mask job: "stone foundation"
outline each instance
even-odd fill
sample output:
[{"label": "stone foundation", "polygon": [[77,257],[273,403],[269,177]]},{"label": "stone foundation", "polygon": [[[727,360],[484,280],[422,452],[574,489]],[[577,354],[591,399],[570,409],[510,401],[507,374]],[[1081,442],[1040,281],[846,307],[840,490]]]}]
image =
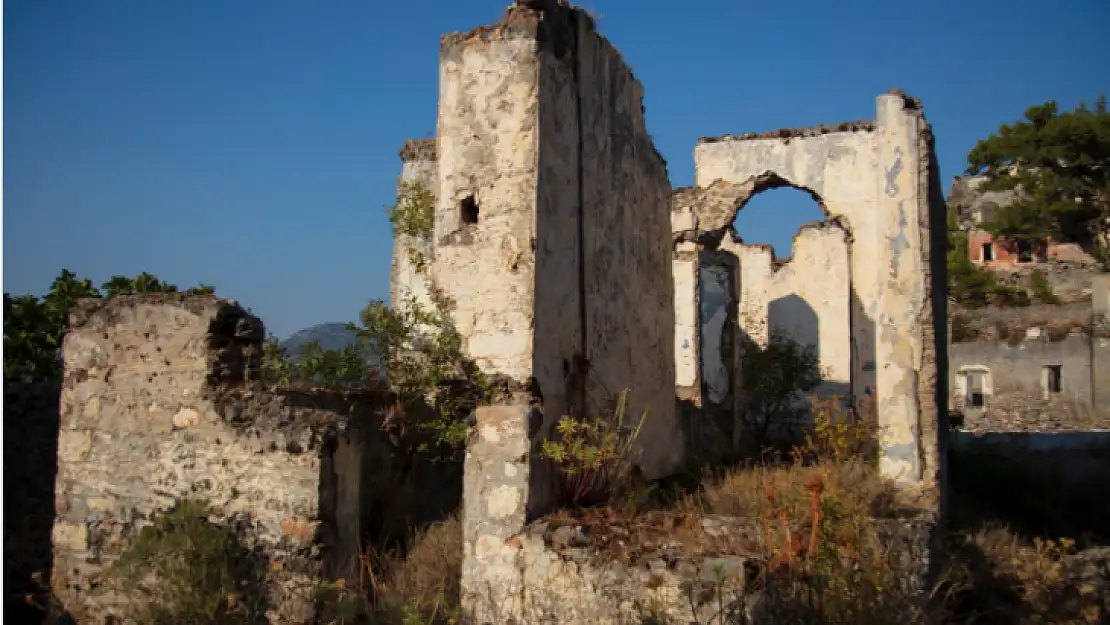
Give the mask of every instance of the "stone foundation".
[{"label": "stone foundation", "polygon": [[[722,613],[734,619],[742,611],[749,620],[729,620],[725,622],[765,622],[773,609],[762,576],[769,551],[763,543],[761,521],[719,517],[688,518],[661,516],[610,525],[580,525],[568,520],[535,522],[518,535],[496,546],[500,573],[513,582],[473,599],[480,615],[477,622],[595,624],[716,622]],[[900,588],[888,590],[922,598],[928,585],[935,526],[929,519],[876,521],[876,531],[888,561],[905,573]],[[908,614],[914,605],[905,605]]]}]

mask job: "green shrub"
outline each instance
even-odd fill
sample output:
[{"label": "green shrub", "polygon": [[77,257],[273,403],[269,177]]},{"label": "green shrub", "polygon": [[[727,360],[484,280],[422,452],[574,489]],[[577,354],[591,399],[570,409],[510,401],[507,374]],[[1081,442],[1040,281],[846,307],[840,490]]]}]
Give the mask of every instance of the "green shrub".
[{"label": "green shrub", "polygon": [[209,507],[202,501],[183,500],[172,510],[156,518],[153,524],[144,528],[126,546],[108,572],[110,578],[131,601],[129,617],[138,623],[154,625],[171,624],[179,625],[204,624],[235,625],[264,622],[266,601],[263,589],[266,563],[244,546],[241,533],[234,527],[218,525],[209,521]]},{"label": "green shrub", "polygon": [[632,446],[644,423],[646,412],[630,431],[624,427],[629,390],[625,389],[620,394],[611,419],[606,416],[582,419],[564,415],[555,426],[555,435],[542,442],[542,455],[556,466],[556,495],[560,506],[577,508],[604,503],[621,490],[629,478],[632,465]]},{"label": "green shrub", "polygon": [[1029,286],[1032,292],[1033,298],[1040,303],[1049,304],[1060,304],[1060,299],[1054,292],[1052,286],[1045,274],[1038,270],[1034,270],[1029,277]]}]

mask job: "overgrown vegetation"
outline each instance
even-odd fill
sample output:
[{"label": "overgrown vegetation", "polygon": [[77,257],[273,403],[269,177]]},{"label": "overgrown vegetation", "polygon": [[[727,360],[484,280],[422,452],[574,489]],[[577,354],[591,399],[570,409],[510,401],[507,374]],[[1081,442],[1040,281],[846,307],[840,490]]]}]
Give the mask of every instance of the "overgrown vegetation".
[{"label": "overgrown vegetation", "polygon": [[958,303],[967,308],[979,308],[991,304],[1004,307],[1017,306],[1028,306],[1032,301],[1024,289],[1009,286],[1001,282],[993,271],[981,267],[971,261],[968,255],[968,235],[957,227],[956,207],[948,206],[948,248],[946,254],[946,262],[948,281],[948,295]]},{"label": "overgrown vegetation", "polygon": [[108,569],[108,580],[130,599],[127,605],[131,612],[127,616],[139,624],[160,625],[171,623],[185,625],[245,625],[265,622],[266,600],[264,589],[267,560],[259,557],[244,545],[242,532],[233,525],[219,525],[209,521],[210,510],[203,501],[183,500],[172,510],[158,517],[121,549],[120,558]]},{"label": "overgrown vegetation", "polygon": [[1073,110],[1061,112],[1055,100],[1028,108],[1022,120],[1002,125],[998,131],[978,143],[968,156],[967,174],[984,174],[988,180],[984,188],[990,190],[1019,190],[1016,202],[999,208],[993,220],[984,225],[993,234],[1005,237],[1050,237],[1058,241],[1078,243],[1088,248],[1107,233],[1107,218],[1110,214],[1110,115],[1105,95],[1099,97],[1093,111],[1081,103]]},{"label": "overgrown vegetation", "polygon": [[417,271],[423,271],[429,262],[420,246],[421,242],[426,242],[431,235],[434,227],[434,194],[420,181],[407,181],[401,180],[399,185],[397,202],[386,209],[387,215],[392,226],[395,237],[400,234],[406,239],[407,249],[411,262]]},{"label": "overgrown vegetation", "polygon": [[101,285],[98,290],[89,279],[78,279],[74,272],[64,268],[43,297],[28,294],[17,296],[4,292],[4,379],[57,380],[61,377],[60,351],[68,325],[69,314],[79,299],[108,297],[146,293],[213,294],[214,287],[202,285],[181,291],[177,286],[163,282],[153,275],[145,272],[133,278],[115,276]]},{"label": "overgrown vegetation", "polygon": [[745,403],[734,429],[734,451],[738,451],[739,441],[750,441],[758,452],[769,444],[775,429],[787,434],[790,429],[805,425],[804,421],[810,411],[804,400],[805,394],[816,388],[823,380],[816,351],[812,346],[800,344],[781,332],[772,332],[765,347],[746,337],[742,344],[741,372],[759,372],[754,375],[742,375],[739,386]]},{"label": "overgrown vegetation", "polygon": [[1060,299],[1055,293],[1046,275],[1041,270],[1035,270],[1030,274],[1029,281],[1029,285],[1033,297],[1037,302],[1045,304],[1060,304]]},{"label": "overgrown vegetation", "polygon": [[613,415],[596,416],[592,418],[580,419],[568,415],[561,417],[555,428],[555,435],[542,442],[542,456],[554,464],[555,492],[559,504],[564,507],[580,508],[609,502],[614,494],[623,491],[631,476],[634,458],[633,446],[647,416],[646,411],[631,428],[624,427],[629,390],[625,389],[621,392]]},{"label": "overgrown vegetation", "polygon": [[468,431],[467,418],[473,408],[492,398],[493,387],[476,365],[463,354],[462,341],[442,300],[434,296],[432,307],[425,307],[410,294],[399,308],[391,308],[382,300],[373,300],[361,311],[359,323],[348,325],[356,338],[356,343],[341,350],[326,350],[314,342],[303,345],[297,354],[288,354],[275,339],[265,345],[262,369],[264,380],[274,384],[354,391],[379,388],[395,394],[396,401],[385,425],[402,440],[411,442],[419,452],[433,453],[439,459],[458,459]]},{"label": "overgrown vegetation", "polygon": [[323,584],[318,599],[323,610],[324,621],[332,625],[352,625],[358,623],[372,623],[378,625],[454,625],[460,622],[460,584],[463,550],[461,522],[455,515],[412,535],[407,550],[374,550],[364,556],[358,584],[342,582]]}]

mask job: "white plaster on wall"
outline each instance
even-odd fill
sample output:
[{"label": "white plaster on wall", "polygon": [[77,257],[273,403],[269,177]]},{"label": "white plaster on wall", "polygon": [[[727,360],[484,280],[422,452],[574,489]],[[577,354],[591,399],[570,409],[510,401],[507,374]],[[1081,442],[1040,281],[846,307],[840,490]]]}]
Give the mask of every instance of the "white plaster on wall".
[{"label": "white plaster on wall", "polygon": [[674,300],[676,319],[675,348],[676,358],[676,385],[680,387],[693,387],[697,382],[698,357],[697,352],[698,340],[696,298],[697,280],[696,270],[697,262],[690,260],[676,260],[671,263],[675,284]]}]

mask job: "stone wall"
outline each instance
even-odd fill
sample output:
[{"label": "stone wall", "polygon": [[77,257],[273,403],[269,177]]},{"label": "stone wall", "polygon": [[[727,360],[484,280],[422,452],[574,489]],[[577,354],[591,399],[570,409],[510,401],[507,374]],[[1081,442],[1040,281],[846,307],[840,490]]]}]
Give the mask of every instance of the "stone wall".
[{"label": "stone wall", "polygon": [[[762,521],[712,516],[695,519],[692,526],[683,519],[663,515],[629,522],[583,524],[565,520],[539,520],[497,547],[502,554],[501,571],[520,582],[504,594],[481,597],[477,599],[487,622],[591,624],[718,622],[722,612],[735,616],[725,622],[765,622],[769,612],[760,575],[772,550],[764,542]],[[934,525],[927,518],[877,522],[875,528],[886,558],[905,572],[904,589],[889,589],[923,597],[928,580]]]},{"label": "stone wall", "polygon": [[1059,305],[1037,305],[1013,308],[989,307],[958,311],[953,314],[953,342],[949,347],[951,366],[951,407],[958,409],[961,428],[983,430],[1077,430],[1110,427],[1110,327],[1099,312],[1104,306],[1099,290],[1104,280],[1096,275],[1093,281],[1093,292],[1082,300]]},{"label": "stone wall", "polygon": [[435,232],[436,258],[430,274],[453,307],[452,316],[464,340],[466,353],[484,370],[530,384],[544,411],[543,429],[567,412],[607,412],[622,389],[631,389],[630,413],[649,415],[640,436],[641,465],[648,475],[666,474],[682,457],[675,423],[672,282],[668,278],[668,183],[665,164],[653,147],[644,125],[641,88],[612,46],[594,32],[591,20],[582,11],[565,8],[542,12],[514,5],[499,24],[443,38],[438,135],[439,177]]},{"label": "stone wall", "polygon": [[[856,406],[873,405],[885,434],[880,465],[883,474],[906,484],[940,486],[947,378],[946,365],[946,316],[944,249],[944,211],[930,129],[919,102],[897,91],[878,97],[876,121],[699,140],[695,150],[696,188],[679,190],[672,199],[675,276],[688,273],[680,263],[691,260],[689,247],[729,252],[733,219],[751,197],[772,187],[791,186],[808,191],[843,232],[845,240],[814,252],[826,259],[846,244],[845,267],[827,287],[839,292],[845,279],[849,284],[846,307],[825,292],[811,297],[830,303],[814,309],[823,342],[827,335],[829,363],[837,376],[850,381],[851,399]],[[759,289],[756,285],[745,295],[745,276],[750,273],[740,258],[739,321],[748,326],[760,325],[759,302],[748,302]],[[751,277],[771,274],[757,252],[743,252],[749,264],[761,265]],[[705,387],[704,370],[695,377],[684,371],[679,386],[691,379]],[[686,344],[690,329],[678,324],[676,331]],[[713,339],[702,336],[701,351]],[[805,302],[806,296],[796,292],[790,294]],[[687,359],[679,353],[680,370]]]},{"label": "stone wall", "polygon": [[[1053,341],[1037,328],[1032,328],[1029,336],[1017,344],[995,341],[983,341],[952,344],[951,349],[951,366],[955,390],[971,391],[961,383],[962,371],[978,366],[989,368],[990,379],[988,395],[995,396],[1011,393],[1026,393],[1047,398],[1049,394],[1060,394],[1061,398],[1077,404],[1092,404],[1092,381],[1099,388],[1110,382],[1110,372],[1103,372],[1101,380],[1092,378],[1092,349],[1097,349],[1086,334],[1077,333],[1069,334],[1062,340]],[[1045,367],[1059,366],[1062,379],[1059,390],[1046,390]],[[956,392],[953,398],[962,408],[967,394]]]},{"label": "stone wall", "polygon": [[[463,607],[484,619],[477,599],[492,594],[507,603],[523,582],[518,571],[502,560],[503,542],[551,504],[536,444],[562,414],[608,413],[622,389],[630,389],[629,422],[647,414],[636,442],[636,462],[648,478],[666,475],[680,463],[684,449],[675,414],[674,290],[670,269],[668,182],[665,165],[645,130],[641,87],[614,48],[594,30],[593,21],[581,10],[561,6],[539,11],[514,4],[498,24],[442,38],[438,137],[439,171],[434,282],[450,302],[467,352],[485,371],[515,379],[522,392],[508,401],[476,410],[477,434],[468,447],[465,481]],[[478,219],[465,209],[477,203]]]},{"label": "stone wall", "polygon": [[[359,546],[387,528],[390,514],[436,516],[432,508],[452,508],[458,500],[458,482],[418,467],[394,449],[380,427],[386,397],[367,395],[355,397],[293,390],[268,390],[256,384],[264,326],[235,303],[211,297],[148,295],[82,302],[72,315],[64,349],[65,360],[55,497],[53,589],[68,611],[95,622],[122,611],[129,600],[103,583],[105,571],[127,539],[183,498],[207,499],[216,520],[244,522],[248,527],[246,539],[264,558],[270,623],[295,623],[312,617],[314,591],[321,580],[355,576]],[[412,507],[417,498],[399,496],[398,475],[424,498],[427,503]],[[454,501],[444,501],[444,492],[454,488]]]}]

